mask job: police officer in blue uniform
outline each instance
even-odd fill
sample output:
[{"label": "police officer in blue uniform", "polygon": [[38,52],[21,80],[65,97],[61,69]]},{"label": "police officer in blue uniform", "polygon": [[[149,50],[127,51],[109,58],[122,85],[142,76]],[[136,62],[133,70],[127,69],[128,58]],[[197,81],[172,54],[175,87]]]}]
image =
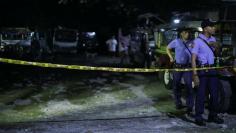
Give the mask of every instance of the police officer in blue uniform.
[{"label": "police officer in blue uniform", "polygon": [[193,71],[193,78],[195,85],[198,85],[196,97],[195,110],[196,115],[195,117],[195,121],[197,125],[201,125],[202,126],[206,125],[206,124],[202,116],[204,112],[205,93],[208,88],[209,90],[210,98],[209,109],[208,122],[212,122],[220,124],[224,122],[220,117],[218,117],[217,107],[218,95],[217,84],[218,80],[216,74],[216,70],[212,69],[208,70],[204,70],[196,71],[195,67],[210,67],[214,66],[215,62],[214,61],[215,57],[214,52],[216,49],[213,44],[217,40],[212,36],[215,32],[215,23],[211,21],[209,19],[207,20],[202,21],[201,25],[203,30],[203,33],[198,36],[194,41],[194,43],[192,51],[192,66],[194,70]]},{"label": "police officer in blue uniform", "polygon": [[[183,27],[185,28],[179,28],[178,31],[178,38],[174,40],[169,43],[166,50],[168,55],[170,59],[170,62],[174,63],[175,68],[191,68],[191,53],[192,43],[189,39],[190,32],[188,31],[191,29]],[[184,107],[181,100],[181,80],[183,77],[187,90],[187,99],[186,97],[187,113],[188,115],[192,115],[192,111],[194,104],[193,96],[192,79],[192,71],[180,72],[174,71],[173,74],[173,89],[174,93],[175,103],[177,109],[181,109],[184,108]],[[175,58],[173,58],[171,53],[171,49],[174,49],[175,51]]]}]

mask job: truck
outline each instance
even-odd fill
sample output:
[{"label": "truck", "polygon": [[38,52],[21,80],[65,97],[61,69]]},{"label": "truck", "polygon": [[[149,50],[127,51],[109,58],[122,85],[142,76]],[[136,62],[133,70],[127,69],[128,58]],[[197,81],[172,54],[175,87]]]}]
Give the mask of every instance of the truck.
[{"label": "truck", "polygon": [[0,50],[2,56],[10,57],[15,58],[21,58],[27,56],[29,56],[31,52],[31,46],[33,39],[34,32],[33,32],[28,28],[24,27],[20,28],[16,27],[12,27],[8,28],[2,28],[0,34],[1,49]]}]

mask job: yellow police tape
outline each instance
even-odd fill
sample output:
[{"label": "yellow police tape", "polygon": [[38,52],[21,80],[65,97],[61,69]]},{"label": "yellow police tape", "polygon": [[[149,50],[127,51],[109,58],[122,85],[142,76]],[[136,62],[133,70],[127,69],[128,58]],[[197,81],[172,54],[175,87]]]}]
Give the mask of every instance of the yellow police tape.
[{"label": "yellow police tape", "polygon": [[[152,68],[153,69],[135,68],[122,68],[104,67],[95,67],[87,66],[71,65],[57,64],[49,63],[45,63],[35,62],[19,60],[3,58],[0,58],[0,62],[12,64],[25,65],[34,66],[50,68],[61,68],[68,69],[83,70],[100,71],[118,72],[152,72],[169,71],[190,71],[194,70],[191,68],[177,69],[176,68],[172,69]],[[214,67],[196,68],[195,70],[202,70],[215,69],[232,68],[234,67],[230,66],[225,66],[223,67]]]}]

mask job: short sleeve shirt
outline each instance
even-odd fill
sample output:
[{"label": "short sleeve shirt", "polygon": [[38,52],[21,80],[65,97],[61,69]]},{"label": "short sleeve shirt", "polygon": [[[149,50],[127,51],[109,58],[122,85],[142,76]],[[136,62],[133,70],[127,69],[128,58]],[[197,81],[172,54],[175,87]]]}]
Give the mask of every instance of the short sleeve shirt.
[{"label": "short sleeve shirt", "polygon": [[215,37],[212,36],[208,38],[204,35],[203,34],[199,34],[199,37],[195,39],[193,43],[194,43],[192,51],[192,53],[197,55],[197,60],[198,60],[200,64],[210,64],[210,65],[214,64],[214,54],[213,52],[202,39],[203,39],[209,43],[213,42],[217,42],[216,41]]},{"label": "short sleeve shirt", "polygon": [[176,63],[181,64],[187,64],[191,63],[191,53],[192,43],[191,41],[185,42],[184,43],[182,39],[176,39],[172,41],[168,44],[167,48],[168,47],[170,49],[175,49],[175,59]]}]

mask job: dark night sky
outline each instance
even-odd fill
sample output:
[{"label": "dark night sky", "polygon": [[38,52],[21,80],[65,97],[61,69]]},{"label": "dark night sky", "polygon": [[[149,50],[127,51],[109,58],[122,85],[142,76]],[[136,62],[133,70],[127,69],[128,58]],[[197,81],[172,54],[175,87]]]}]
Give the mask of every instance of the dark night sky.
[{"label": "dark night sky", "polygon": [[[0,21],[0,27],[21,27],[28,26],[32,28],[39,27],[44,29],[50,29],[54,28],[59,25],[64,26],[68,28],[75,28],[81,31],[96,31],[101,39],[100,42],[104,42],[106,38],[110,36],[110,34],[116,34],[118,27],[123,27],[123,29],[130,29],[125,26],[132,27],[137,26],[137,16],[141,14],[150,12],[159,15],[159,17],[167,21],[169,21],[173,11],[183,12],[194,11],[204,11],[205,9],[210,10],[218,9],[223,7],[222,3],[218,0],[82,0],[88,3],[80,3],[81,0],[69,0],[69,3],[65,4],[58,4],[58,0],[0,0],[0,10],[1,14]],[[231,3],[227,4],[231,6]],[[236,8],[231,8],[235,10]]]},{"label": "dark night sky", "polygon": [[[118,26],[133,20],[141,13],[151,12],[159,14],[161,18],[165,19],[169,19],[172,11],[181,11],[179,12],[194,10],[200,10],[206,8],[211,9],[218,8],[221,4],[215,0],[198,0],[197,4],[195,0],[129,0],[88,0],[88,3],[84,4],[80,4],[80,0],[73,0],[66,4],[58,4],[58,0],[1,0],[0,3],[1,19],[0,24],[1,26],[12,25],[33,25],[48,26],[60,24],[69,26],[74,27],[78,26],[91,28],[95,28],[104,25],[104,26],[109,25]],[[123,2],[124,6],[120,6]]]}]

